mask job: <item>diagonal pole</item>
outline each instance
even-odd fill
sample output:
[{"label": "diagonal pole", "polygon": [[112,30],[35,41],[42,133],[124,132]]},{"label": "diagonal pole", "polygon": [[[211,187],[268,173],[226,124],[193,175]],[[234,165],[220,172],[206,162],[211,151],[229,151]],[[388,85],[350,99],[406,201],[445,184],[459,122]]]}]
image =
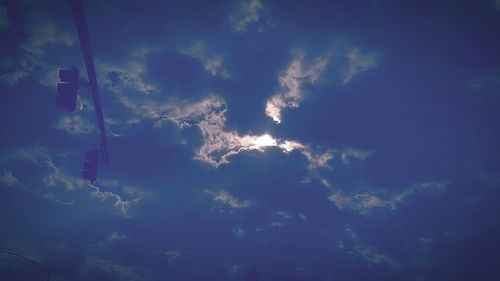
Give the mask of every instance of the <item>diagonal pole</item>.
[{"label": "diagonal pole", "polygon": [[103,114],[100,102],[95,69],[93,58],[87,26],[84,10],[83,1],[81,0],[71,0],[72,11],[78,35],[83,56],[87,71],[88,78],[96,113],[100,137],[100,148],[102,161],[109,164],[109,157],[106,137]]}]

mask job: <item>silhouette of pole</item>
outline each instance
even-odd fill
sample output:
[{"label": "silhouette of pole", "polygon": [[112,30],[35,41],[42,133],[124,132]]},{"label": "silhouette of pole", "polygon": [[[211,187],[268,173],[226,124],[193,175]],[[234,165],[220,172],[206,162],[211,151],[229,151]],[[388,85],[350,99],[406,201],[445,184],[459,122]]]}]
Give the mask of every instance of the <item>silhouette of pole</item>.
[{"label": "silhouette of pole", "polygon": [[49,281],[50,281],[50,271],[48,268],[33,260],[23,256],[14,252],[9,251],[5,250],[0,250],[0,253],[9,255],[17,257],[26,261],[37,266],[42,269],[46,272],[46,280]]},{"label": "silhouette of pole", "polygon": [[83,1],[81,0],[71,0],[72,11],[83,56],[86,67],[90,87],[94,104],[99,129],[102,161],[109,164],[109,157],[103,115],[99,97],[96,74],[90,42],[84,10]]}]

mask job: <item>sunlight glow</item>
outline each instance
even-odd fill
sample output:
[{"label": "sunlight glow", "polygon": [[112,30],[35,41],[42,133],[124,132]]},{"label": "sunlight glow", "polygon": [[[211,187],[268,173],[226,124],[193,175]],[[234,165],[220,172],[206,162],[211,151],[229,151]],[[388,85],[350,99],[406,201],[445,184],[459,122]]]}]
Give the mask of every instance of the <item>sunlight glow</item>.
[{"label": "sunlight glow", "polygon": [[253,141],[253,145],[255,148],[256,149],[260,150],[263,148],[277,145],[277,141],[271,136],[269,134],[265,134],[263,135],[258,137]]}]

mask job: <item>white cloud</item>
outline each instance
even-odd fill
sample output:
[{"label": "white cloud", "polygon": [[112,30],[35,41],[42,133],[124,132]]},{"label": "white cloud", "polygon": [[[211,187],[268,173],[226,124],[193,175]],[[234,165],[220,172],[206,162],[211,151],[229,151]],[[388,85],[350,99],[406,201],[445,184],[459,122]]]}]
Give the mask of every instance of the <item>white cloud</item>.
[{"label": "white cloud", "polygon": [[292,217],[288,212],[282,210],[278,210],[278,211],[273,212],[272,216],[273,218],[272,222],[270,224],[271,227],[275,227],[280,228],[290,224]]},{"label": "white cloud", "polygon": [[85,119],[80,116],[76,115],[77,116],[69,116],[65,115],[58,121],[55,127],[58,129],[60,129],[64,130],[70,134],[75,135],[81,135],[91,133],[95,131],[95,126],[91,123]]},{"label": "white cloud", "polygon": [[116,232],[112,232],[108,237],[108,240],[115,241],[119,241],[126,240],[127,238],[127,236],[125,234]]},{"label": "white cloud", "polygon": [[28,7],[27,15],[26,32],[26,38],[23,42],[19,44],[19,54],[14,57],[10,57],[6,55],[1,67],[6,70],[0,76],[0,83],[12,86],[17,84],[24,78],[36,71],[41,74],[35,78],[43,85],[54,87],[57,82],[57,71],[60,66],[54,64],[47,52],[47,47],[54,45],[69,47],[75,46],[76,37],[72,32],[59,28],[65,25],[50,21],[44,18],[40,18],[39,13],[36,12],[39,7]]},{"label": "white cloud", "polygon": [[77,178],[66,174],[59,169],[55,164],[51,157],[47,154],[45,155],[46,159],[46,165],[53,171],[43,178],[43,182],[48,186],[52,187],[56,186],[61,185],[68,191],[69,191],[85,187],[86,183],[83,179]]},{"label": "white cloud", "polygon": [[348,147],[348,148],[336,150],[335,151],[340,157],[342,161],[345,165],[348,165],[353,159],[358,160],[363,160],[372,155],[372,151],[365,151],[357,149],[350,147]]},{"label": "white cloud", "polygon": [[[116,193],[108,191],[104,191],[99,187],[93,184],[87,184],[91,189],[90,195],[104,202],[111,202],[116,211],[120,214],[127,217],[131,216],[130,212],[131,208],[138,204],[145,196],[145,192],[140,190],[129,187],[127,188],[134,190],[131,195],[132,199],[126,200],[120,195]],[[124,187],[124,192],[127,193],[126,189]]]},{"label": "white cloud", "polygon": [[287,71],[278,77],[281,89],[266,102],[265,113],[277,123],[281,123],[281,110],[288,108],[298,108],[304,97],[302,90],[302,84],[314,84],[325,69],[328,62],[328,56],[318,57],[311,63],[307,65],[304,62],[304,54],[301,52],[297,52],[288,67]]},{"label": "white cloud", "polygon": [[182,258],[182,253],[179,251],[169,251],[165,252],[166,257],[167,255],[168,260],[168,264],[170,265],[174,265],[178,260]]},{"label": "white cloud", "polygon": [[[385,264],[393,269],[397,269],[401,266],[397,262],[388,256],[377,251],[375,248],[367,246],[363,243],[359,237],[351,228],[347,227],[345,230],[347,234],[348,241],[351,245],[351,249],[352,249],[351,253],[365,260],[367,263],[375,265]],[[340,248],[345,248],[346,246],[344,242],[340,241],[338,243]]]},{"label": "white cloud", "polygon": [[373,208],[382,208],[394,210],[397,209],[397,206],[410,196],[417,192],[421,192],[437,190],[439,191],[445,188],[448,182],[438,182],[428,181],[411,186],[399,192],[391,192],[387,190],[367,191],[358,191],[350,193],[335,189],[329,197],[329,200],[335,204],[338,209],[342,210],[347,209],[362,214],[368,214]]},{"label": "white cloud", "polygon": [[152,107],[142,108],[135,107],[139,112],[148,116],[159,116],[161,111],[165,109],[166,113],[159,119],[169,120],[177,124],[181,127],[197,126],[201,131],[204,142],[197,152],[195,158],[208,163],[216,167],[225,163],[229,163],[228,158],[244,151],[258,151],[262,152],[267,148],[275,147],[280,149],[285,153],[289,153],[295,150],[299,151],[309,160],[309,168],[327,167],[327,162],[334,156],[330,151],[320,154],[316,154],[307,146],[296,141],[284,140],[275,138],[268,134],[256,135],[241,135],[234,131],[225,131],[224,128],[226,119],[225,114],[227,110],[225,102],[221,99],[215,96],[210,96],[200,101],[192,103],[182,103],[177,106],[171,105],[163,105],[156,108]]},{"label": "white cloud", "polygon": [[342,76],[342,84],[345,85],[349,83],[353,78],[362,72],[366,71],[377,66],[379,62],[380,58],[380,53],[373,53],[363,52],[358,48],[352,48],[347,55],[347,67],[345,71]]},{"label": "white cloud", "polygon": [[233,230],[232,231],[234,235],[236,238],[240,238],[244,237],[246,233],[244,229],[240,227],[235,227],[231,229]]},{"label": "white cloud", "polygon": [[229,74],[223,65],[223,58],[221,55],[208,51],[204,43],[199,41],[191,45],[186,47],[179,47],[178,49],[180,53],[193,57],[201,62],[205,70],[213,76],[219,76],[225,78],[229,78]]},{"label": "white cloud", "polygon": [[8,187],[12,187],[18,184],[19,180],[16,178],[12,172],[6,169],[3,169],[3,174],[1,178],[1,182],[8,186]]},{"label": "white cloud", "polygon": [[229,16],[229,22],[232,29],[238,32],[245,32],[248,30],[248,26],[251,24],[259,21],[260,17],[259,13],[263,10],[263,5],[261,0],[240,0]]},{"label": "white cloud", "polygon": [[227,192],[223,190],[213,192],[207,189],[203,190],[212,196],[214,201],[218,202],[233,209],[240,209],[247,208],[251,206],[251,202],[248,200],[242,201]]},{"label": "white cloud", "polygon": [[[103,202],[109,202],[112,210],[116,213],[127,217],[131,216],[130,212],[132,207],[148,195],[145,191],[125,185],[116,180],[106,180],[100,181],[100,185],[115,191],[105,191],[100,187],[88,184],[89,183],[79,177],[75,177],[64,171],[56,163],[54,157],[62,162],[66,156],[60,153],[49,152],[49,150],[39,147],[29,147],[23,149],[17,150],[5,155],[0,158],[0,164],[5,167],[11,166],[13,172],[9,171],[13,175],[16,171],[16,181],[13,180],[8,173],[2,177],[2,181],[6,181],[41,197],[65,205],[83,201],[87,198],[96,198]],[[20,176],[29,171],[29,177]],[[85,196],[81,198],[82,191]]]},{"label": "white cloud", "polygon": [[149,83],[145,80],[146,68],[145,62],[143,56],[134,56],[134,55],[122,65],[113,64],[108,62],[96,61],[97,73],[99,75],[98,79],[100,86],[120,95],[127,93],[135,94],[136,93],[147,95],[151,94],[157,91],[157,87],[153,84]]}]

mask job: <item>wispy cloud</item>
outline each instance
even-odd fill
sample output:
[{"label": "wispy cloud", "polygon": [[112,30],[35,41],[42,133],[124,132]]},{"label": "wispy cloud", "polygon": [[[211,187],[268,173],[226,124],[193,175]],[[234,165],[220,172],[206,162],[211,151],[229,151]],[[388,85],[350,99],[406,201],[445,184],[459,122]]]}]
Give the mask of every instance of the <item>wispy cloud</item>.
[{"label": "wispy cloud", "polygon": [[[100,182],[100,187],[92,185],[80,178],[67,173],[55,162],[54,157],[61,161],[66,157],[61,154],[49,151],[48,149],[40,147],[29,147],[17,150],[4,155],[0,159],[0,165],[3,167],[11,167],[9,170],[5,169],[1,180],[7,185],[11,185],[31,192],[43,198],[62,204],[72,204],[76,202],[82,203],[89,198],[96,198],[103,202],[108,202],[113,212],[127,217],[131,217],[131,208],[148,195],[146,192],[140,189],[134,188],[124,184],[116,180],[104,180]],[[20,176],[26,174],[28,170],[30,177]],[[104,191],[103,187],[114,191]],[[14,174],[19,175],[14,178]],[[82,194],[85,195],[82,199]]]},{"label": "wispy cloud", "polygon": [[[186,104],[180,104],[177,106],[162,106],[168,112],[161,119],[169,120],[177,124],[181,127],[197,126],[200,130],[202,134],[204,142],[197,152],[195,158],[208,163],[216,167],[225,163],[229,163],[229,157],[233,156],[245,151],[258,151],[262,152],[267,148],[280,148],[282,152],[287,154],[295,150],[301,152],[309,161],[309,168],[327,167],[327,162],[334,156],[329,151],[318,154],[314,153],[310,147],[299,142],[295,141],[278,139],[269,134],[255,135],[241,135],[234,131],[227,131],[224,129],[226,118],[225,116],[227,109],[225,102],[221,99],[215,96],[210,96],[200,101]],[[157,114],[148,113],[148,115],[156,116]]]},{"label": "wispy cloud", "polygon": [[297,223],[301,224],[308,223],[308,219],[306,215],[302,213],[294,214],[284,210],[279,209],[274,211],[270,215],[270,222],[266,225],[261,226],[256,229],[256,231],[260,232],[274,229],[278,229],[286,227]]},{"label": "wispy cloud", "polygon": [[[125,200],[122,195],[109,191],[105,191],[101,188],[96,185],[92,184],[87,184],[91,189],[90,195],[93,197],[98,199],[103,202],[110,202],[116,211],[117,211],[122,215],[127,217],[131,217],[130,209],[136,205],[144,198],[146,193],[138,189],[133,188],[129,187],[124,187],[124,191],[129,194],[132,199]],[[127,188],[130,190],[127,192]]]},{"label": "wispy cloud", "polygon": [[236,5],[232,11],[229,16],[229,21],[231,28],[237,32],[246,32],[250,24],[258,22],[260,18],[260,13],[263,9],[263,5],[261,0],[240,0]]},{"label": "wispy cloud", "polygon": [[97,72],[99,76],[98,79],[101,86],[106,89],[120,95],[127,94],[142,94],[147,95],[157,91],[157,87],[152,83],[147,82],[145,78],[146,70],[146,66],[143,57],[135,55],[128,59],[124,64],[120,65],[102,61],[96,61]]},{"label": "wispy cloud", "polygon": [[117,232],[113,232],[108,236],[108,240],[113,241],[119,241],[126,240],[127,238],[127,236],[125,234]]},{"label": "wispy cloud", "polygon": [[223,57],[220,55],[215,53],[208,50],[205,43],[201,41],[198,41],[188,46],[182,46],[177,49],[182,54],[187,55],[196,59],[200,61],[206,71],[210,73],[213,76],[219,76],[225,78],[230,78],[228,71],[224,68],[223,63]]},{"label": "wispy cloud", "polygon": [[167,251],[164,253],[167,257],[169,266],[170,265],[174,265],[181,259],[183,255],[181,251],[175,250],[169,250],[171,251]]},{"label": "wispy cloud", "polygon": [[[393,269],[397,269],[400,268],[400,264],[390,257],[388,255],[380,253],[378,250],[372,247],[368,246],[359,238],[358,234],[353,231],[350,227],[346,227],[345,231],[347,235],[347,241],[338,240],[338,244],[339,248],[348,248],[351,250],[350,253],[365,260],[367,263],[375,265],[386,265]],[[347,242],[348,246],[345,242]]]},{"label": "wispy cloud", "polygon": [[380,54],[375,52],[364,52],[357,48],[353,48],[348,51],[347,57],[347,66],[342,76],[341,82],[344,85],[348,84],[353,78],[363,72],[375,67],[379,64],[380,58]]},{"label": "wispy cloud", "polygon": [[288,108],[298,108],[304,97],[302,90],[302,84],[313,84],[318,81],[319,77],[326,67],[328,62],[328,56],[324,56],[318,57],[308,64],[304,62],[304,53],[300,51],[297,51],[294,56],[286,71],[279,76],[279,82],[281,89],[266,102],[265,113],[277,123],[281,123],[281,110]]},{"label": "wispy cloud", "polygon": [[[25,40],[20,43],[18,47],[18,52],[15,57],[6,54],[1,65],[2,69],[0,76],[0,83],[12,86],[17,84],[24,78],[33,73],[37,73],[36,79],[43,85],[49,86],[53,87],[57,82],[57,70],[59,66],[54,64],[47,52],[47,48],[51,46],[57,46],[72,47],[76,45],[76,36],[68,30],[60,28],[66,26],[41,17],[36,11],[41,7],[34,5],[28,5],[27,11],[26,36]],[[7,16],[8,11],[3,7],[2,11],[0,17]]]},{"label": "wispy cloud", "polygon": [[4,169],[3,170],[3,174],[0,181],[9,187],[13,187],[18,184],[19,181],[10,170]]},{"label": "wispy cloud", "polygon": [[329,197],[329,200],[334,203],[337,208],[341,210],[350,210],[362,214],[368,214],[371,210],[376,208],[383,209],[388,209],[395,210],[404,201],[410,196],[418,192],[435,191],[439,191],[443,189],[447,186],[447,182],[443,181],[436,182],[434,181],[428,181],[411,186],[401,191],[377,190],[372,191],[368,190],[363,191],[361,190],[353,192],[346,192],[339,190],[334,190]]},{"label": "wispy cloud", "polygon": [[55,127],[58,129],[60,129],[64,130],[70,134],[75,135],[81,135],[90,133],[95,131],[95,126],[91,123],[82,117],[77,115],[75,116],[69,116],[65,115],[58,121]]},{"label": "wispy cloud", "polygon": [[233,209],[240,209],[247,208],[251,206],[251,202],[248,200],[243,200],[245,201],[240,200],[226,191],[222,190],[216,191],[211,191],[205,188],[204,192],[211,195],[214,201],[222,204]]}]

